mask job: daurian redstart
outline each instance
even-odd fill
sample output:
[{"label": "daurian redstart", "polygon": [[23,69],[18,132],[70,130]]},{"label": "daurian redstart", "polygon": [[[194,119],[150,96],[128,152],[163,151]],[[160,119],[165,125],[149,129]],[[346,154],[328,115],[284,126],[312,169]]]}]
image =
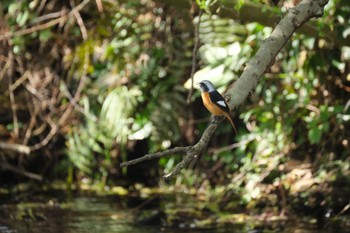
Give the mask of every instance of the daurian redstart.
[{"label": "daurian redstart", "polygon": [[216,90],[214,86],[210,81],[206,80],[204,80],[199,83],[202,99],[205,106],[213,115],[217,116],[224,115],[230,122],[236,134],[237,134],[235,124],[234,126],[233,120],[230,113],[230,110],[223,96]]}]

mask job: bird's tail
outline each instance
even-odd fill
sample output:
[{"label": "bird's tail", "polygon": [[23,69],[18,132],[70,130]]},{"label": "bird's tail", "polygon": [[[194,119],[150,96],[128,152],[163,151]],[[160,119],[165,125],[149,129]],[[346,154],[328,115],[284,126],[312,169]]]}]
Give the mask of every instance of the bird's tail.
[{"label": "bird's tail", "polygon": [[233,128],[236,135],[237,135],[237,131],[235,126],[233,122],[233,120],[230,114],[229,113],[225,113],[226,118],[229,120]]}]

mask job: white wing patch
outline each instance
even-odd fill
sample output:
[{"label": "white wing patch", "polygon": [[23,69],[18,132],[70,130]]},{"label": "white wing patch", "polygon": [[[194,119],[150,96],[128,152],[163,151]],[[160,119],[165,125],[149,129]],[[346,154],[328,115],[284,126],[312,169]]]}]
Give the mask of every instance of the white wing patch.
[{"label": "white wing patch", "polygon": [[215,102],[219,105],[224,106],[222,107],[226,107],[226,105],[225,101],[221,101],[223,100]]}]

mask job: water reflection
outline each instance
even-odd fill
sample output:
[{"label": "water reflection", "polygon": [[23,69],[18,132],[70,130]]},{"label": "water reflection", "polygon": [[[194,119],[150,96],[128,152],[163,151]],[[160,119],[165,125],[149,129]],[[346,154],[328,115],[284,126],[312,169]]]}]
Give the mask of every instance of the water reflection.
[{"label": "water reflection", "polygon": [[57,205],[48,204],[46,205],[29,203],[17,205],[3,205],[1,209],[0,232],[155,232],[156,229],[151,230],[148,228],[136,227],[132,224],[134,216],[131,209],[126,209],[120,200],[112,197],[79,197],[73,199],[69,202]]},{"label": "water reflection", "polygon": [[[291,232],[302,233],[333,232],[328,229],[327,231],[319,231],[306,225],[299,224],[295,225],[286,223],[272,229],[268,226],[258,227],[247,224],[243,225],[231,226],[219,229],[195,230],[190,230],[167,228],[162,227],[161,220],[165,218],[159,210],[160,202],[160,198],[154,198],[149,201],[133,199],[122,199],[112,196],[106,197],[77,197],[65,202],[56,203],[52,200],[46,204],[39,203],[25,203],[9,205],[10,204],[2,205],[0,211],[0,233],[7,233],[38,232],[59,232],[78,233],[97,232],[124,233],[128,232],[137,233],[155,233],[159,232],[172,233],[186,232],[188,233],[197,232],[219,233],[232,232],[245,232],[249,233],[270,232]],[[150,216],[146,221],[138,219],[140,212],[138,209],[140,206],[147,209],[147,204],[150,210],[148,211]]]}]

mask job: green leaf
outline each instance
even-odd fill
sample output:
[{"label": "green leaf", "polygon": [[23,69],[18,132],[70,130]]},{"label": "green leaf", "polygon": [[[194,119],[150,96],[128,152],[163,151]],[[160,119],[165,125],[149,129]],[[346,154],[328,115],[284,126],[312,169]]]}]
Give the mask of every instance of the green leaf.
[{"label": "green leaf", "polygon": [[331,63],[332,63],[332,65],[336,67],[336,68],[342,72],[343,72],[345,68],[345,64],[344,62],[340,62],[334,59],[333,59]]},{"label": "green leaf", "polygon": [[29,17],[29,13],[28,11],[24,11],[24,12],[19,13],[16,18],[16,21],[20,27],[24,26],[26,23]]},{"label": "green leaf", "polygon": [[350,34],[350,27],[349,27],[345,29],[342,34],[343,38],[347,38]]},{"label": "green leaf", "polygon": [[47,42],[52,36],[52,35],[51,31],[47,29],[48,30],[41,30],[39,34],[39,40],[42,42]]},{"label": "green leaf", "polygon": [[8,10],[9,15],[15,15],[17,10],[18,10],[19,4],[20,3],[13,3],[9,5]]},{"label": "green leaf", "polygon": [[234,8],[236,11],[239,11],[244,4],[244,0],[238,0],[235,5]]},{"label": "green leaf", "polygon": [[206,4],[207,0],[196,0],[197,5],[198,5],[201,10],[207,10],[208,6],[207,8],[207,2]]},{"label": "green leaf", "polygon": [[319,143],[322,135],[322,130],[318,127],[314,127],[310,129],[308,133],[308,138],[311,144],[315,144]]}]

